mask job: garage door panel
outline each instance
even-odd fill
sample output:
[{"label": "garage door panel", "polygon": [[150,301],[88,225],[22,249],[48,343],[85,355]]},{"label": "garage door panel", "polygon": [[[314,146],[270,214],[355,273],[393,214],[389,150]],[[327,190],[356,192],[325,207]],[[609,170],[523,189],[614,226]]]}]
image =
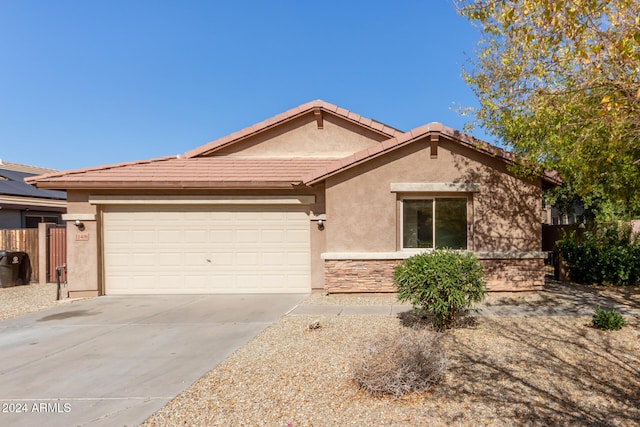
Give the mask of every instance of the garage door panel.
[{"label": "garage door panel", "polygon": [[130,235],[130,236],[134,243],[140,243],[144,244],[153,242],[154,244],[157,240],[156,238],[156,234],[154,231],[146,230],[133,230]]},{"label": "garage door panel", "polygon": [[112,255],[112,264],[123,267],[128,266],[131,258],[130,254],[126,253],[116,253]]},{"label": "garage door panel", "polygon": [[206,243],[210,237],[208,231],[204,229],[200,229],[196,230],[185,230],[183,234],[185,243]]},{"label": "garage door panel", "polygon": [[174,265],[180,265],[184,263],[184,259],[183,254],[171,252],[158,252],[156,254],[157,266]]},{"label": "garage door panel", "polygon": [[255,229],[238,229],[236,232],[236,240],[235,240],[237,244],[257,244],[261,242],[260,235],[260,231]]},{"label": "garage door panel", "polygon": [[108,232],[108,235],[105,235],[105,238],[108,238],[110,242],[114,244],[121,243],[128,244],[128,243],[130,239],[128,230],[113,230]]},{"label": "garage door panel", "polygon": [[142,266],[155,266],[157,263],[157,256],[152,253],[134,253],[133,256],[133,265]]},{"label": "garage door panel", "polygon": [[283,230],[275,229],[277,230],[262,230],[261,235],[262,241],[266,243],[281,243],[285,242],[285,234]]},{"label": "garage door panel", "polygon": [[155,232],[157,234],[156,241],[159,243],[174,243],[181,242],[186,234],[177,229],[175,230],[159,230]]},{"label": "garage door panel", "polygon": [[[256,281],[260,280],[264,280],[265,276],[256,274],[238,274],[236,282],[239,289],[250,289],[256,286],[255,285]],[[265,284],[263,281],[262,285],[264,286]]]},{"label": "garage door panel", "polygon": [[290,266],[305,266],[309,264],[309,257],[308,253],[297,252],[294,252],[286,254],[286,264]]},{"label": "garage door panel", "polygon": [[[153,290],[157,287],[162,286],[162,282],[158,281],[155,275],[151,275],[137,274],[135,277],[136,287],[141,290],[149,290],[149,291]],[[131,281],[135,278],[129,275],[123,275],[118,278],[121,280]]]},{"label": "garage door panel", "polygon": [[309,218],[305,211],[261,206],[257,208],[196,206],[190,207],[155,206],[109,206],[104,211],[104,255],[105,289],[107,294],[163,293],[306,292],[310,290]]},{"label": "garage door panel", "polygon": [[242,267],[249,267],[253,268],[253,266],[261,264],[260,255],[254,252],[252,253],[238,252],[240,253],[236,253],[236,262],[237,266]]},{"label": "garage door panel", "polygon": [[286,240],[289,242],[295,242],[299,243],[303,245],[308,242],[308,235],[309,231],[308,229],[304,230],[291,229],[286,231]]},{"label": "garage door panel", "polygon": [[210,237],[210,241],[213,242],[222,242],[220,243],[228,242],[233,240],[233,231],[229,230],[209,230]]},{"label": "garage door panel", "polygon": [[188,253],[184,253],[179,257],[179,261],[173,264],[177,266],[184,265],[190,268],[201,267],[208,267],[207,263],[207,259],[210,259],[208,254],[204,252],[199,253],[193,252]]},{"label": "garage door panel", "polygon": [[233,266],[235,262],[234,254],[230,253],[218,253],[214,254],[209,258],[213,267],[216,267],[216,270],[219,271],[225,267]]},{"label": "garage door panel", "polygon": [[263,253],[263,265],[277,267],[285,265],[285,254],[280,252],[276,253]]}]

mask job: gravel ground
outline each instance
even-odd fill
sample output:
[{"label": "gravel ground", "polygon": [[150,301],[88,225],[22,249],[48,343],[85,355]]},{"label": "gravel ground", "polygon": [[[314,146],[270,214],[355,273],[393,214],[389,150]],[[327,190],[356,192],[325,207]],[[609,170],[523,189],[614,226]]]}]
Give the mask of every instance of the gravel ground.
[{"label": "gravel ground", "polygon": [[[413,323],[412,317],[372,316],[285,316],[231,356],[146,421],[143,426],[204,426],[241,425],[263,426],[460,425],[593,425],[622,426],[640,425],[640,318],[628,316],[629,325],[620,331],[601,331],[590,327],[590,317],[477,317],[465,327],[447,332],[443,341],[448,360],[448,369],[443,381],[427,392],[399,398],[373,397],[358,389],[351,377],[351,368],[361,355],[363,346],[382,335],[399,334]],[[570,304],[585,298],[607,296],[637,306],[640,289],[625,289],[630,294],[624,299],[619,290],[593,288],[576,297],[574,287],[555,284],[559,289],[527,294],[491,294],[487,304]],[[395,301],[393,296],[312,295],[305,304],[386,304]],[[320,329],[309,330],[308,325],[319,320]]]},{"label": "gravel ground", "polygon": [[0,320],[3,320],[55,306],[63,302],[56,301],[57,291],[57,284],[34,284],[18,286],[6,288],[0,288]]}]

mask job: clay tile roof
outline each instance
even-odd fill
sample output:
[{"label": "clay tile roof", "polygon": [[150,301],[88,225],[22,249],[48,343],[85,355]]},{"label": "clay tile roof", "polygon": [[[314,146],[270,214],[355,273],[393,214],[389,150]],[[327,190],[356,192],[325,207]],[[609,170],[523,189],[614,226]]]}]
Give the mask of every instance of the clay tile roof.
[{"label": "clay tile roof", "polygon": [[302,177],[328,163],[328,159],[291,158],[207,157],[190,159],[173,157],[167,157],[153,160],[118,164],[106,167],[78,170],[64,173],[43,175],[32,179],[40,188],[128,188],[132,189],[147,188],[287,188],[302,182]]},{"label": "clay tile roof", "polygon": [[[449,127],[444,126],[436,121],[391,138],[375,146],[370,147],[347,157],[338,162],[334,162],[309,174],[304,176],[303,181],[305,185],[312,185],[343,171],[401,147],[431,134],[444,135],[455,142],[491,156],[497,157],[509,164],[516,164],[519,160],[518,156],[512,153]],[[563,182],[556,171],[544,171],[541,178],[546,182],[553,185],[559,185]]]},{"label": "clay tile roof", "polygon": [[343,119],[357,124],[370,130],[388,137],[392,137],[402,133],[402,132],[389,126],[364,117],[337,106],[321,100],[315,100],[299,106],[241,130],[208,143],[185,153],[183,157],[190,158],[204,156],[241,140],[269,129],[282,123],[293,119],[318,109],[342,118]]},{"label": "clay tile roof", "polygon": [[[188,152],[184,157],[174,156],[61,172],[54,172],[26,178],[26,182],[45,189],[78,189],[82,188],[129,189],[224,188],[228,189],[251,188],[290,188],[295,185],[313,185],[333,175],[397,149],[427,136],[443,136],[457,143],[512,164],[519,162],[518,157],[511,153],[436,122],[413,129],[406,134],[328,103],[318,100],[300,106],[262,122]],[[367,127],[389,137],[380,143],[341,159],[301,158],[280,158],[205,156],[211,152],[300,115],[318,109],[322,110]],[[544,172],[542,178],[546,183],[557,185],[562,182],[556,172]]]}]

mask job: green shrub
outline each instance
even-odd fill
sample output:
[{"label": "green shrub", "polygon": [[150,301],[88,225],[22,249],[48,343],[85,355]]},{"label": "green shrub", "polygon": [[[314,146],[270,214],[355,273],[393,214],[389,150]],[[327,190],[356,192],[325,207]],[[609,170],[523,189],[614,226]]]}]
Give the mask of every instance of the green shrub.
[{"label": "green shrub", "polygon": [[424,310],[431,314],[433,324],[439,331],[454,326],[457,315],[469,311],[474,304],[482,301],[486,294],[486,287],[481,266],[474,254],[455,252],[448,250],[437,250],[413,256],[405,260],[394,269],[394,284],[398,291],[398,300],[405,302],[410,302],[416,310]]},{"label": "green shrub", "polygon": [[441,343],[441,334],[431,330],[408,329],[402,331],[396,335],[385,335],[371,343],[367,343],[358,354],[358,359],[352,366],[352,376],[358,387],[374,395],[390,395],[397,397],[410,392],[423,392],[441,380],[446,369],[446,359]]},{"label": "green shrub", "polygon": [[592,318],[592,326],[600,329],[609,330],[619,330],[627,324],[625,320],[622,315],[615,310],[606,310],[599,308],[597,308]]},{"label": "green shrub", "polygon": [[569,268],[571,279],[577,283],[590,284],[607,284],[619,286],[640,284],[640,239],[632,237],[631,226],[613,224],[600,224],[585,232],[580,239],[574,232],[569,235],[564,235],[562,239],[557,242],[557,248]]}]

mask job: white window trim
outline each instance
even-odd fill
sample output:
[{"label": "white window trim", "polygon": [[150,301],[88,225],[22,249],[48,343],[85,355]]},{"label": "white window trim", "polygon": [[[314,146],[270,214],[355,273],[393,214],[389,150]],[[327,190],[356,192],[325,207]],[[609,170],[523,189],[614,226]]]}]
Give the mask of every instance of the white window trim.
[{"label": "white window trim", "polygon": [[417,192],[438,193],[452,192],[463,193],[471,193],[480,192],[481,188],[481,184],[477,183],[390,183],[390,191],[394,193],[402,192],[405,193]]}]

